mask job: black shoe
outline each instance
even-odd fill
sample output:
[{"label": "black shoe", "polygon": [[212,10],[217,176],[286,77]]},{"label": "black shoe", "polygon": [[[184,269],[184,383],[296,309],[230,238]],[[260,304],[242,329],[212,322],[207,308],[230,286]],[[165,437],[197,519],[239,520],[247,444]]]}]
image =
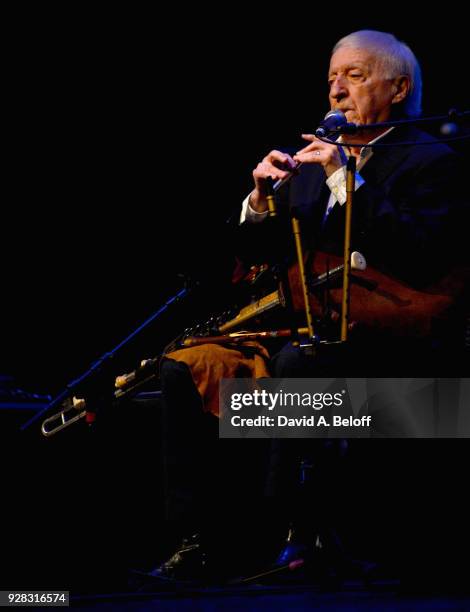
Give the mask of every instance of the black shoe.
[{"label": "black shoe", "polygon": [[246,567],[243,577],[238,578],[231,583],[234,584],[246,584],[255,582],[268,583],[286,583],[296,582],[302,579],[303,573],[302,569],[309,554],[308,546],[301,540],[298,537],[293,529],[289,528],[287,537],[282,544],[282,548],[276,555],[274,561],[269,561],[270,554],[264,555],[265,559],[260,565],[253,565],[246,572]]},{"label": "black shoe", "polygon": [[202,546],[199,534],[195,534],[188,538],[183,539],[182,543],[168,560],[150,572],[149,575],[159,579],[175,581],[184,581],[197,582],[204,581],[208,576],[207,554]]},{"label": "black shoe", "polygon": [[336,589],[340,587],[347,574],[347,570],[352,562],[345,550],[336,532],[332,529],[316,530],[307,535],[306,530],[297,531],[291,527],[283,547],[269,571],[266,571],[265,576],[276,580],[286,582],[317,583],[322,587],[329,589]]},{"label": "black shoe", "polygon": [[277,567],[281,568],[282,567],[289,566],[294,563],[301,560],[303,561],[311,555],[311,551],[306,543],[303,539],[299,538],[294,529],[290,527],[283,547],[277,557],[273,565],[273,569]]}]

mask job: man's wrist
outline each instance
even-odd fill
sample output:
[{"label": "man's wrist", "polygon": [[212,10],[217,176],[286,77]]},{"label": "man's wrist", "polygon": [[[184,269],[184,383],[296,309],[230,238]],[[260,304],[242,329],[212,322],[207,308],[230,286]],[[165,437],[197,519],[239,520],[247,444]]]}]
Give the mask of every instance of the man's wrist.
[{"label": "man's wrist", "polygon": [[246,221],[250,223],[256,223],[264,221],[268,214],[267,210],[263,212],[259,212],[253,209],[250,203],[250,195],[245,196],[246,197],[242,204],[242,209],[240,217],[240,225]]},{"label": "man's wrist", "polygon": [[263,214],[268,211],[268,207],[266,199],[259,196],[259,194],[255,195],[255,192],[252,192],[249,197],[248,201],[248,205],[252,212],[256,214]]}]

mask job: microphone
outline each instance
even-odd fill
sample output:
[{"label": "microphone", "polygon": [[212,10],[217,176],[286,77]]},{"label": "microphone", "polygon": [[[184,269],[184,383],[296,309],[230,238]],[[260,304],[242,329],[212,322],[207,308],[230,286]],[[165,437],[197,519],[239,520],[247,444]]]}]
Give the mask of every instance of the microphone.
[{"label": "microphone", "polygon": [[[319,127],[315,131],[315,136],[322,138],[330,137],[331,140],[336,140],[340,133],[338,130],[343,127],[349,133],[356,131],[356,125],[352,123],[348,123],[345,114],[340,110],[330,110],[325,116]],[[275,192],[292,178],[293,174],[302,164],[300,161],[285,178],[277,180],[272,187],[274,192]]]},{"label": "microphone", "polygon": [[340,110],[330,110],[325,116],[319,127],[315,130],[315,135],[320,138],[326,138],[348,124],[345,114]]}]

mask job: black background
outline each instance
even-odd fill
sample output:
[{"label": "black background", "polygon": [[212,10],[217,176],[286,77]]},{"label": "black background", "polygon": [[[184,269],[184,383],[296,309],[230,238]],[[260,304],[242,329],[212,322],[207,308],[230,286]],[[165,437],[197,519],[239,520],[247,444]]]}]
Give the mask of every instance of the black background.
[{"label": "black background", "polygon": [[[213,9],[176,7],[156,14],[85,10],[31,9],[4,16],[3,120],[5,130],[1,225],[1,265],[0,374],[13,375],[18,385],[31,391],[55,393],[100,355],[117,344],[181,287],[180,273],[205,281],[201,301],[215,301],[222,281],[231,273],[232,259],[226,248],[225,222],[251,187],[251,172],[259,159],[273,147],[301,145],[300,133],[312,131],[328,109],[326,75],[331,47],[340,37],[363,27],[391,31],[410,44],[421,62],[424,76],[424,113],[440,113],[469,106],[465,23],[456,13],[422,14],[413,23],[402,9],[381,19],[372,12],[350,16],[337,7],[315,12],[295,6],[273,9],[260,19],[232,4]],[[2,527],[6,588],[15,584],[30,588],[88,585],[104,589],[103,576],[114,577],[140,556],[156,561],[161,523],[155,414],[141,418],[115,419],[103,440],[69,432],[61,439],[22,444],[15,437],[2,447],[3,485]],[[414,463],[417,440],[405,445],[389,440],[361,452],[348,490],[346,527],[361,525],[353,535],[378,557],[390,555],[410,566],[438,544],[430,564],[442,554],[451,567],[466,512],[461,499],[462,481],[456,466],[465,466],[466,444],[421,446],[420,461]],[[159,353],[163,337],[179,334],[187,316],[184,307],[148,331],[123,365],[132,370],[138,359]],[[449,533],[449,517],[454,507],[460,514]],[[424,526],[430,517],[436,523],[433,529]]]},{"label": "black background", "polygon": [[[145,15],[109,14],[29,14],[7,20],[11,42],[7,54],[4,96],[10,109],[4,117],[9,137],[5,149],[1,255],[2,266],[1,373],[13,375],[20,385],[34,391],[54,393],[98,356],[113,347],[181,287],[180,272],[209,284],[199,300],[211,300],[233,265],[224,223],[250,189],[253,166],[273,147],[301,146],[300,133],[311,132],[328,109],[326,79],[330,48],[341,36],[360,28],[388,29],[411,45],[421,62],[424,75],[424,112],[434,114],[469,105],[458,17],[427,16],[413,24],[397,15],[386,18],[341,18],[297,9],[293,15],[271,15],[264,23],[227,8],[223,12],[196,10],[177,20],[169,17],[147,21]],[[146,334],[139,359],[161,350],[161,326],[155,325]],[[186,323],[183,314],[171,330],[165,332],[176,335]],[[135,361],[124,364],[133,370]]]}]

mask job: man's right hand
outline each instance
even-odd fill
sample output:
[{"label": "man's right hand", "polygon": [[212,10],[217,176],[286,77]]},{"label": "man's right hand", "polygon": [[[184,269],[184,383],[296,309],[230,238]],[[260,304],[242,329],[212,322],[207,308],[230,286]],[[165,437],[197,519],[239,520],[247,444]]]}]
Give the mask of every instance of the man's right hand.
[{"label": "man's right hand", "polygon": [[250,196],[249,202],[252,209],[260,214],[268,210],[268,206],[266,198],[267,193],[266,188],[266,180],[269,176],[275,181],[286,178],[296,168],[297,164],[289,155],[276,150],[273,150],[259,163],[253,172],[255,187]]}]

